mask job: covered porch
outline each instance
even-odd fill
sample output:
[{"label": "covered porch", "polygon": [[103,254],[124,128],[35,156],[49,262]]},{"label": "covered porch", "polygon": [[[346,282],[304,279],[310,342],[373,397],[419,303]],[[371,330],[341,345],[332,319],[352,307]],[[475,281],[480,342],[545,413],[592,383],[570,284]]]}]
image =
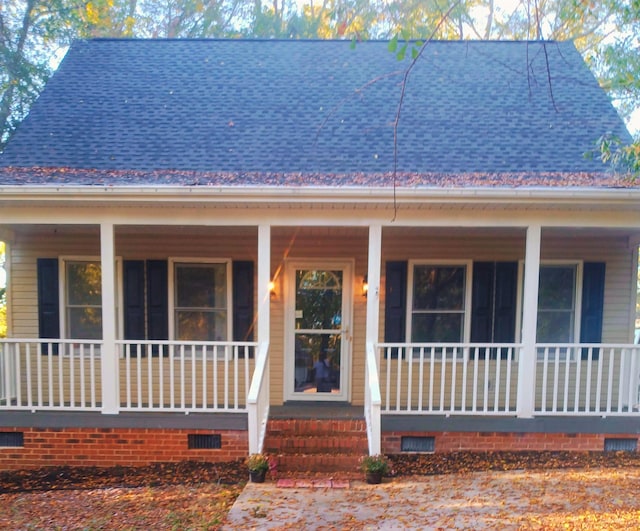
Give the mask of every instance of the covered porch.
[{"label": "covered porch", "polygon": [[[20,412],[45,416],[54,412],[91,412],[99,415],[158,414],[222,416],[232,414],[245,416],[249,453],[262,450],[271,408],[294,402],[299,390],[286,387],[295,375],[295,326],[287,322],[293,294],[285,276],[287,264],[312,264],[315,260],[349,262],[347,287],[349,327],[332,332],[345,345],[343,395],[311,393],[299,407],[333,399],[360,409],[366,421],[369,453],[383,452],[384,418],[466,417],[527,419],[544,417],[639,418],[640,350],[633,343],[638,236],[635,208],[565,211],[558,205],[525,209],[526,215],[516,220],[512,208],[490,207],[469,197],[465,208],[408,204],[398,220],[390,222],[388,203],[382,209],[337,210],[327,197],[307,211],[296,205],[274,214],[271,209],[245,210],[228,218],[219,213],[207,219],[180,209],[170,210],[176,225],[167,224],[168,216],[155,206],[146,211],[110,213],[97,223],[83,209],[55,212],[55,223],[36,218],[27,222],[22,214],[8,209],[4,236],[14,257],[12,268],[30,268],[31,273],[10,271],[9,282],[12,325],[8,339],[0,340],[0,412]],[[254,334],[249,341],[230,334],[219,340],[152,339],[147,336],[125,339],[122,311],[124,286],[117,261],[180,256],[178,240],[196,245],[215,237],[216,250],[199,253],[204,264],[214,256],[229,256],[229,262],[255,260],[252,309]],[[38,337],[34,272],[43,235],[34,235],[34,247],[26,248],[20,230],[32,225],[49,229],[72,227],[64,241],[75,249],[59,251],[68,256],[95,256],[101,265],[101,339]],[[550,308],[543,320],[570,322],[570,341],[539,341],[541,267],[562,265],[572,276],[571,307]],[[491,306],[491,340],[478,340],[481,310],[473,306],[482,271],[490,271],[494,280],[503,264],[509,264],[515,300],[508,318]],[[418,278],[447,268],[459,276],[464,296],[461,307],[417,306]],[[584,311],[591,303],[584,280],[589,274],[587,264],[606,264],[600,318]],[[389,275],[395,272],[390,263],[406,267],[405,294],[397,303],[391,300]],[[444,338],[453,328],[461,335],[455,340],[421,341],[428,320],[441,322]],[[389,323],[395,318],[389,307],[405,313],[399,328],[404,338],[389,337]],[[161,255],[153,249],[167,232],[171,249]],[[508,322],[513,337],[500,336],[498,323]],[[140,245],[149,249],[131,252]]]}]

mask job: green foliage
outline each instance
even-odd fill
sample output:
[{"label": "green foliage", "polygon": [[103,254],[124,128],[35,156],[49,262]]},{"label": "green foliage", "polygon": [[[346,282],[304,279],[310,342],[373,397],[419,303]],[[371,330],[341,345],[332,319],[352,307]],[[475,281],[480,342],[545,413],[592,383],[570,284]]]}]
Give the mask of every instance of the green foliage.
[{"label": "green foliage", "polygon": [[267,456],[263,454],[251,454],[246,458],[245,463],[248,470],[253,472],[262,471],[267,471],[269,468],[269,460]]},{"label": "green foliage", "polygon": [[385,455],[381,454],[372,455],[364,456],[361,460],[361,467],[364,472],[380,473],[384,475],[388,473],[390,468],[389,461]]},{"label": "green foliage", "polygon": [[[635,142],[631,144],[626,144],[618,137],[608,132],[601,136],[596,142],[596,149],[602,162],[611,166],[613,170],[632,179],[636,179],[640,174],[640,142]],[[589,152],[585,156],[593,157],[594,152]]]}]

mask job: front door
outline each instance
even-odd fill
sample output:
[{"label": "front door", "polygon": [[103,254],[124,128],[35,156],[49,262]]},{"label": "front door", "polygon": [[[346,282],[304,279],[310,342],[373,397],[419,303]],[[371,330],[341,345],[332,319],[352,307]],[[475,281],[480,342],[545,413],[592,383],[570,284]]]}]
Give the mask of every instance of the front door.
[{"label": "front door", "polygon": [[285,380],[285,392],[288,400],[348,400],[350,349],[351,264],[347,262],[315,262],[297,262],[288,264],[286,277],[287,285]]}]

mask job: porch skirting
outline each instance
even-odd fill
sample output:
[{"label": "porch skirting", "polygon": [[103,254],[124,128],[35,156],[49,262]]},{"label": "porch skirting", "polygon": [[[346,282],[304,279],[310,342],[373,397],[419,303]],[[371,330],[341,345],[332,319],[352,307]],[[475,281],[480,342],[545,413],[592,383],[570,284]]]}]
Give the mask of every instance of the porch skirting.
[{"label": "porch skirting", "polygon": [[[79,413],[32,414],[22,413],[0,413],[0,439],[3,434],[19,434],[22,444],[18,446],[0,446],[0,470],[15,470],[53,466],[143,466],[155,463],[189,461],[224,462],[244,458],[248,452],[248,434],[246,424],[246,414],[235,418],[225,415],[122,414],[113,416]],[[189,439],[194,436],[215,436],[221,447],[208,449],[190,446]]]},{"label": "porch skirting", "polygon": [[437,452],[476,451],[604,451],[606,439],[628,439],[636,441],[636,445],[640,450],[640,419],[625,417],[602,418],[584,417],[550,417],[527,419],[493,417],[388,416],[382,416],[382,434],[381,447],[383,453],[402,453],[402,437],[432,438],[433,451]]}]

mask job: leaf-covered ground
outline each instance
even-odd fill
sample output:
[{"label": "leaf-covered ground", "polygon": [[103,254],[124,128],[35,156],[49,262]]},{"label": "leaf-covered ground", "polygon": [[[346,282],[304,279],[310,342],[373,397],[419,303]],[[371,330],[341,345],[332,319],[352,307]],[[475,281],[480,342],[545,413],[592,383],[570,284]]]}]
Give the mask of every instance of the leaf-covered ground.
[{"label": "leaf-covered ground", "polygon": [[[0,530],[39,529],[220,529],[229,510],[242,490],[247,477],[245,468],[241,461],[219,464],[188,462],[144,467],[86,468],[59,467],[27,471],[0,473]],[[469,472],[493,471],[574,469],[566,471],[566,491],[570,497],[575,479],[570,474],[593,471],[596,475],[622,468],[640,470],[640,453],[607,453],[503,452],[483,453],[462,452],[450,454],[392,456],[393,483],[409,478],[448,474],[464,475]],[[590,511],[576,510],[575,514],[563,510],[560,522],[570,522],[568,529],[589,529],[581,525],[603,523],[596,505]],[[618,496],[613,490],[604,496],[610,501],[621,500],[631,491],[640,492],[640,485],[626,485],[621,478],[614,488],[627,490]],[[640,502],[634,507],[620,507],[619,524],[629,518],[637,523],[640,514]]]}]

